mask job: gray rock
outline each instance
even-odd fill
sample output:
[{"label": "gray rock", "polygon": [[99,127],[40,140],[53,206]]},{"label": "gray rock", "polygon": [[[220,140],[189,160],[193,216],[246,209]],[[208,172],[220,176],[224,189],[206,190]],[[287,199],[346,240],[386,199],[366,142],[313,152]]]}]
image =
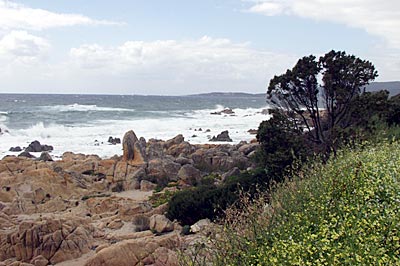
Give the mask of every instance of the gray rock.
[{"label": "gray rock", "polygon": [[17,156],[20,157],[33,158],[37,158],[35,156],[26,151],[24,151]]},{"label": "gray rock", "polygon": [[146,180],[142,180],[140,183],[140,190],[143,191],[151,191],[157,188],[158,185]]},{"label": "gray rock", "polygon": [[204,219],[200,220],[191,226],[190,227],[190,231],[193,233],[198,233],[202,231],[203,231],[211,226],[211,221],[208,219]]},{"label": "gray rock", "polygon": [[51,156],[48,152],[44,151],[45,152],[42,152],[39,158],[40,161],[53,161],[53,160]]},{"label": "gray rock", "polygon": [[135,159],[134,158],[134,145],[138,140],[137,136],[136,135],[133,130],[129,130],[131,131],[126,132],[123,138],[123,144],[122,142],[123,148],[123,160],[127,161]]},{"label": "gray rock", "polygon": [[121,142],[120,138],[113,138],[111,135],[108,140],[108,144],[109,143],[114,145],[122,143]]},{"label": "gray rock", "polygon": [[239,169],[240,168],[235,167],[234,168],[228,171],[221,176],[222,181],[224,181],[229,177],[233,176],[237,176],[241,173]]},{"label": "gray rock", "polygon": [[175,137],[171,139],[166,141],[164,145],[166,149],[167,149],[174,145],[177,145],[183,142],[184,140],[184,138],[182,134],[180,134]]},{"label": "gray rock", "polygon": [[146,163],[147,159],[144,148],[143,149],[135,133],[131,130],[127,132],[126,132],[124,136],[122,144],[123,148],[123,161],[129,161],[133,163],[138,165]]},{"label": "gray rock", "polygon": [[9,150],[9,151],[14,152],[21,152],[22,150],[23,149],[19,146],[15,146],[17,147],[11,147]]},{"label": "gray rock", "polygon": [[155,214],[150,217],[150,230],[151,230],[157,233],[161,233],[173,231],[174,227],[173,223],[167,218],[163,215]]},{"label": "gray rock", "polygon": [[181,167],[181,165],[172,161],[171,159],[167,158],[158,158],[149,161],[147,171],[147,175],[153,177],[157,180],[157,184],[167,183],[170,181],[176,181],[178,180],[177,176],[178,172]]},{"label": "gray rock", "polygon": [[53,150],[53,146],[49,145],[41,145],[39,141],[35,140],[36,141],[31,142],[27,148],[24,150],[27,152],[38,152],[47,151],[51,151]]},{"label": "gray rock", "polygon": [[248,155],[252,152],[256,150],[259,145],[257,144],[245,144],[243,145],[237,150],[247,156]]},{"label": "gray rock", "polygon": [[201,177],[201,172],[196,168],[189,164],[185,164],[187,165],[182,166],[178,173],[178,178],[183,181],[187,184],[192,185],[194,185],[200,181]]},{"label": "gray rock", "polygon": [[179,157],[175,159],[175,162],[180,164],[183,165],[189,164],[193,164],[193,160],[190,159],[182,156],[179,156]]},{"label": "gray rock", "polygon": [[225,131],[224,131],[217,135],[217,137],[214,136],[210,141],[217,142],[232,142],[232,140],[229,136],[229,132],[227,130]]}]

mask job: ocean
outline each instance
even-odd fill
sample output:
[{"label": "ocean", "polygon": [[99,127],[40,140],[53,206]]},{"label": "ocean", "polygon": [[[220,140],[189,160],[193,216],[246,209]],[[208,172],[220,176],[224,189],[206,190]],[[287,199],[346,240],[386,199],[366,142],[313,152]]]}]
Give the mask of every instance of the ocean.
[{"label": "ocean", "polygon": [[[243,140],[248,141],[255,137],[248,132],[249,129],[257,129],[260,122],[269,118],[261,112],[268,108],[264,95],[236,94],[211,94],[187,96],[149,96],[127,95],[81,95],[27,94],[0,94],[0,127],[2,131],[0,138],[0,157],[12,154],[17,155],[18,153],[9,152],[10,147],[20,146],[22,148],[28,146],[30,142],[37,140],[42,144],[51,145],[55,148],[51,153],[53,157],[57,158],[67,151],[86,154],[96,154],[103,158],[122,154],[122,146],[108,143],[109,136],[122,139],[125,132],[132,129],[138,137],[143,137],[147,140],[151,138],[167,140],[181,133],[192,144],[209,143],[209,138],[218,134],[226,129],[235,144]],[[227,108],[231,108],[235,114],[226,114],[216,115],[210,113],[222,111]]]}]

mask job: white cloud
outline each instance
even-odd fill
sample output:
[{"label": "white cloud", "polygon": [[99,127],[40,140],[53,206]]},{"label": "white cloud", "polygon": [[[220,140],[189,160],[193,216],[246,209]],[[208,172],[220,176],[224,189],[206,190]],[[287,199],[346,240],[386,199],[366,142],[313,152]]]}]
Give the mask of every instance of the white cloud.
[{"label": "white cloud", "polygon": [[[36,92],[102,93],[169,94],[186,94],[199,92],[222,91],[234,91],[263,92],[269,79],[276,73],[280,73],[294,64],[298,56],[279,54],[253,49],[246,43],[236,43],[226,39],[216,39],[207,37],[195,40],[160,40],[151,42],[135,41],[129,41],[116,46],[108,47],[96,44],[87,44],[71,49],[68,60],[50,64],[45,61],[36,65],[16,63],[3,65],[9,61],[0,58],[0,77],[3,85],[0,89],[8,91],[12,90]],[[12,49],[7,49],[9,55]]]},{"label": "white cloud", "polygon": [[118,23],[104,20],[97,20],[78,14],[70,14],[56,13],[45,10],[44,9],[32,8],[10,1],[0,0],[0,28],[8,30],[13,29],[40,30],[57,27],[81,25],[116,25],[122,23]]},{"label": "white cloud", "polygon": [[51,45],[44,39],[30,34],[25,31],[12,31],[0,39],[0,56],[5,57],[9,59],[18,59],[31,61],[41,57],[45,56]]},{"label": "white cloud", "polygon": [[344,24],[351,27],[360,28],[371,34],[382,37],[393,47],[400,48],[400,1],[396,0],[387,0],[383,1],[369,0],[259,0],[254,2],[248,11],[263,14],[268,16],[285,15],[293,15],[301,17],[324,21],[329,21]]},{"label": "white cloud", "polygon": [[[282,71],[295,61],[295,57],[251,49],[247,43],[234,43],[227,39],[214,39],[206,36],[200,39],[181,41],[169,40],[149,42],[133,41],[126,42],[116,47],[104,47],[96,44],[86,45],[71,49],[70,54],[71,60],[75,66],[83,71],[97,75],[102,74],[102,77],[109,76],[128,77],[132,79],[152,82],[156,80],[168,82],[164,85],[179,84],[188,88],[209,86],[215,89],[222,84],[229,84],[231,88],[237,85],[243,90],[253,87],[253,89],[263,90],[267,81],[277,71]],[[225,89],[221,87],[217,89]]]}]

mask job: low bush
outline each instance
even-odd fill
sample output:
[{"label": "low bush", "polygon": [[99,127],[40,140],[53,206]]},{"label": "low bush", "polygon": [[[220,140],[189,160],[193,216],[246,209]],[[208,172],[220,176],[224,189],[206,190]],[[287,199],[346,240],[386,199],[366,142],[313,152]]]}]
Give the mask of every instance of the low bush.
[{"label": "low bush", "polygon": [[173,196],[169,202],[168,206],[167,217],[172,220],[177,219],[182,225],[191,225],[201,219],[208,218],[212,220],[221,217],[227,207],[237,202],[239,195],[239,191],[245,191],[254,194],[257,188],[265,188],[269,186],[270,181],[263,168],[255,171],[242,173],[238,176],[230,177],[221,185],[217,186],[213,184],[200,186],[180,191]]},{"label": "low bush", "polygon": [[268,200],[262,199],[255,204],[251,203],[230,211],[234,213],[226,222],[220,238],[215,240],[215,246],[209,250],[215,254],[213,265],[400,265],[400,232],[398,228],[400,221],[400,142],[380,144],[374,147],[338,153],[337,157],[324,164],[315,163],[299,172],[296,177],[279,185]]}]

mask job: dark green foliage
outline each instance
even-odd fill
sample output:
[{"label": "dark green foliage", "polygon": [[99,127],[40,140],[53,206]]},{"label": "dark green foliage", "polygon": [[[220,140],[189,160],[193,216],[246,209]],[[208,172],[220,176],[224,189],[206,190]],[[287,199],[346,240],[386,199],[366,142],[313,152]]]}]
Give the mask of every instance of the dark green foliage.
[{"label": "dark green foliage", "polygon": [[182,235],[187,235],[191,234],[190,227],[189,225],[185,225],[182,227],[181,234]]},{"label": "dark green foliage", "polygon": [[257,139],[260,144],[259,150],[256,154],[256,160],[260,166],[264,167],[271,178],[277,181],[281,181],[283,178],[285,169],[292,164],[294,160],[301,158],[306,158],[308,154],[308,149],[306,145],[306,140],[301,129],[295,126],[295,121],[291,119],[284,113],[278,110],[271,110],[270,113],[272,118],[261,123],[258,130]]},{"label": "dark green foliage", "polygon": [[[336,149],[337,140],[336,137],[341,134],[336,134],[337,128],[341,129],[344,122],[348,116],[352,101],[361,94],[363,88],[378,76],[374,67],[371,62],[359,59],[353,55],[348,55],[344,52],[331,51],[316,61],[316,57],[312,55],[299,60],[292,70],[288,70],[285,74],[279,76],[275,76],[270,82],[267,93],[269,101],[285,111],[287,118],[300,118],[300,124],[294,119],[294,127],[307,129],[309,139],[318,145],[327,146],[327,151],[329,152]],[[317,75],[322,75],[322,84],[318,84]],[[321,113],[319,108],[323,106],[325,109],[325,115]]]},{"label": "dark green foliage", "polygon": [[389,101],[390,108],[388,113],[387,120],[388,124],[391,126],[396,125],[400,125],[400,93],[399,95],[393,96]]},{"label": "dark green foliage", "polygon": [[361,90],[379,75],[371,62],[359,59],[353,55],[348,55],[344,52],[340,51],[332,51],[320,58],[319,63],[322,69],[323,95],[326,109],[328,113],[328,127],[333,128],[341,122],[348,112],[353,99],[362,92]]},{"label": "dark green foliage", "polygon": [[252,172],[246,172],[235,177],[231,177],[223,184],[219,186],[211,185],[205,185],[181,191],[175,194],[168,203],[167,217],[172,220],[177,219],[182,225],[189,225],[193,224],[199,220],[205,218],[214,219],[221,216],[227,207],[235,203],[239,199],[239,190],[247,191],[251,194],[255,193],[257,188],[265,188],[269,186],[270,180],[263,169]]}]

